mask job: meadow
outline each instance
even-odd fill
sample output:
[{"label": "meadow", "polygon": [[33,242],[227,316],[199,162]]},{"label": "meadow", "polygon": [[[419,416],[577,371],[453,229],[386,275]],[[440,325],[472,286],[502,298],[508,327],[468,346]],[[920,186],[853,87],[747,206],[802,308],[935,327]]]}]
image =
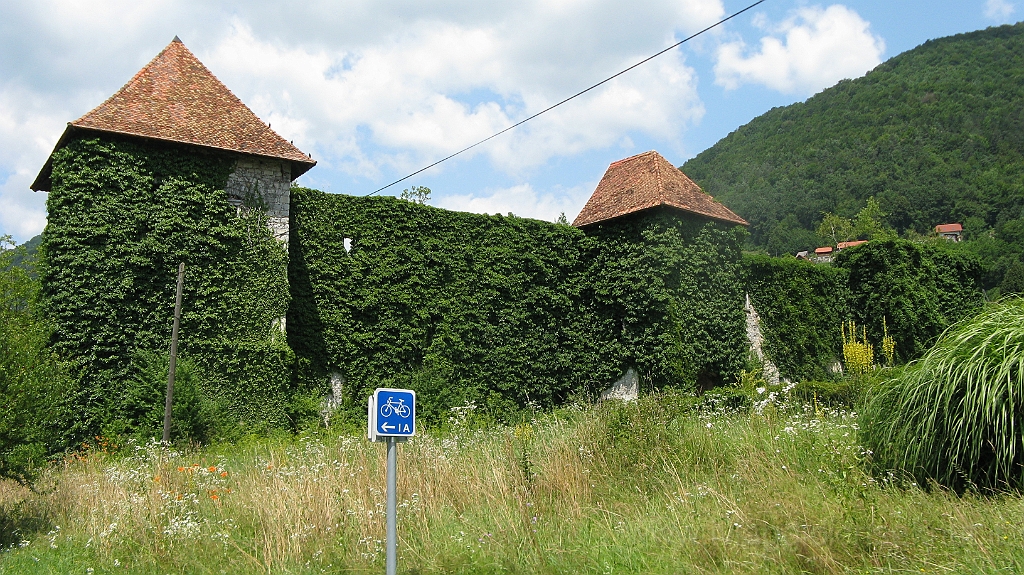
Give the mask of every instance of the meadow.
[{"label": "meadow", "polygon": [[[1024,571],[1024,501],[1017,492],[988,495],[918,485],[910,478],[867,475],[869,452],[858,444],[858,415],[848,409],[777,399],[738,409],[723,399],[661,392],[627,404],[576,405],[526,419],[518,425],[482,425],[455,413],[448,424],[399,446],[399,573],[1012,573]],[[384,448],[353,431],[324,430],[179,451],[156,444],[100,445],[51,468],[32,492],[13,483],[0,483],[0,532],[8,534],[0,554],[0,574],[65,573],[375,573],[384,571]]]}]

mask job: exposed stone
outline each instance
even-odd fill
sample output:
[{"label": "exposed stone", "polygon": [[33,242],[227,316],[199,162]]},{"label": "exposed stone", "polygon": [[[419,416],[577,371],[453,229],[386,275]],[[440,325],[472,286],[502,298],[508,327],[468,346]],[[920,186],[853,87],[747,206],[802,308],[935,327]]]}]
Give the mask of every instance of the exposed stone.
[{"label": "exposed stone", "polygon": [[344,378],[339,372],[332,372],[329,377],[329,381],[331,390],[324,399],[321,406],[321,414],[324,420],[325,426],[329,426],[330,419],[333,414],[341,405],[344,385]]},{"label": "exposed stone", "polygon": [[273,159],[250,156],[240,156],[232,173],[229,177],[225,189],[231,204],[241,209],[243,203],[254,202],[264,208],[268,217],[268,224],[275,237],[284,243],[288,243],[289,231],[291,168],[289,162]]},{"label": "exposed stone", "polygon": [[639,379],[634,369],[630,367],[623,376],[601,394],[600,399],[603,400],[615,399],[627,402],[638,399],[639,393]]},{"label": "exposed stone", "polygon": [[763,335],[760,326],[760,321],[759,316],[752,304],[750,300],[749,294],[747,294],[744,308],[746,315],[746,331],[751,350],[761,364],[765,381],[772,386],[780,384],[780,372],[774,364],[765,354],[763,350]]}]

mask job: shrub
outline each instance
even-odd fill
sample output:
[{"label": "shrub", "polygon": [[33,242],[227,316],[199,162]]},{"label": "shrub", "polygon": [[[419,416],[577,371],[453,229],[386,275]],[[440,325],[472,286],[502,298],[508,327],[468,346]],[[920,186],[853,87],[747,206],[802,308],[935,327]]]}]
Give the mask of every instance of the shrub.
[{"label": "shrub", "polygon": [[55,428],[56,406],[64,389],[66,378],[64,367],[46,346],[49,331],[36,312],[36,296],[39,284],[33,279],[33,260],[22,261],[20,265],[13,265],[21,250],[5,247],[11,242],[9,236],[0,239],[0,478],[11,478],[23,483],[30,483],[50,452],[50,431]]},{"label": "shrub", "polygon": [[864,446],[874,452],[873,463],[877,471],[900,470],[922,483],[932,480],[957,490],[973,486],[987,490],[1024,487],[1024,450],[1021,424],[1024,413],[1024,299],[1014,298],[990,305],[980,315],[947,331],[923,358],[909,366],[896,377],[884,383],[865,408],[862,436]]},{"label": "shrub", "polygon": [[849,273],[849,306],[853,321],[866,329],[866,340],[877,343],[890,335],[895,341],[894,361],[907,361],[920,357],[947,327],[975,313],[985,301],[981,287],[981,263],[972,255],[955,251],[942,244],[920,244],[902,240],[875,241],[840,252],[833,264]]}]

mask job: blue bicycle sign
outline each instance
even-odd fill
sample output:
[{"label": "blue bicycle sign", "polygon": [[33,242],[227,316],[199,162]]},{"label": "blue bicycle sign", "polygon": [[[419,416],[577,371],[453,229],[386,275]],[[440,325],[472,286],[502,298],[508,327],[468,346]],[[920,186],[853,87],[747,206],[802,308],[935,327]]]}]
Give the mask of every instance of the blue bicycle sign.
[{"label": "blue bicycle sign", "polygon": [[380,416],[384,418],[389,418],[393,415],[396,415],[401,418],[408,418],[411,413],[411,408],[407,405],[405,405],[405,399],[399,399],[396,403],[394,397],[388,397],[385,403],[380,406]]},{"label": "blue bicycle sign", "polygon": [[415,392],[411,390],[382,388],[376,390],[369,400],[368,411],[368,437],[372,440],[385,439],[389,437],[410,437],[415,435]]}]

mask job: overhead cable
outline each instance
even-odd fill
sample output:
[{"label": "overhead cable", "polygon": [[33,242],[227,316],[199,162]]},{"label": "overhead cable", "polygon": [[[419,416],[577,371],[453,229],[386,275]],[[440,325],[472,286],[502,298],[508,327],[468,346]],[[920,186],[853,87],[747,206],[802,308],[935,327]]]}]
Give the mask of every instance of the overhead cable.
[{"label": "overhead cable", "polygon": [[710,30],[748,11],[767,0],[759,0],[742,9],[664,49],[626,68],[603,80],[562,100],[471,145],[457,151],[418,170],[388,184],[366,195],[371,196],[457,156],[507,132],[580,96],[630,71],[663,54],[672,50]]}]

